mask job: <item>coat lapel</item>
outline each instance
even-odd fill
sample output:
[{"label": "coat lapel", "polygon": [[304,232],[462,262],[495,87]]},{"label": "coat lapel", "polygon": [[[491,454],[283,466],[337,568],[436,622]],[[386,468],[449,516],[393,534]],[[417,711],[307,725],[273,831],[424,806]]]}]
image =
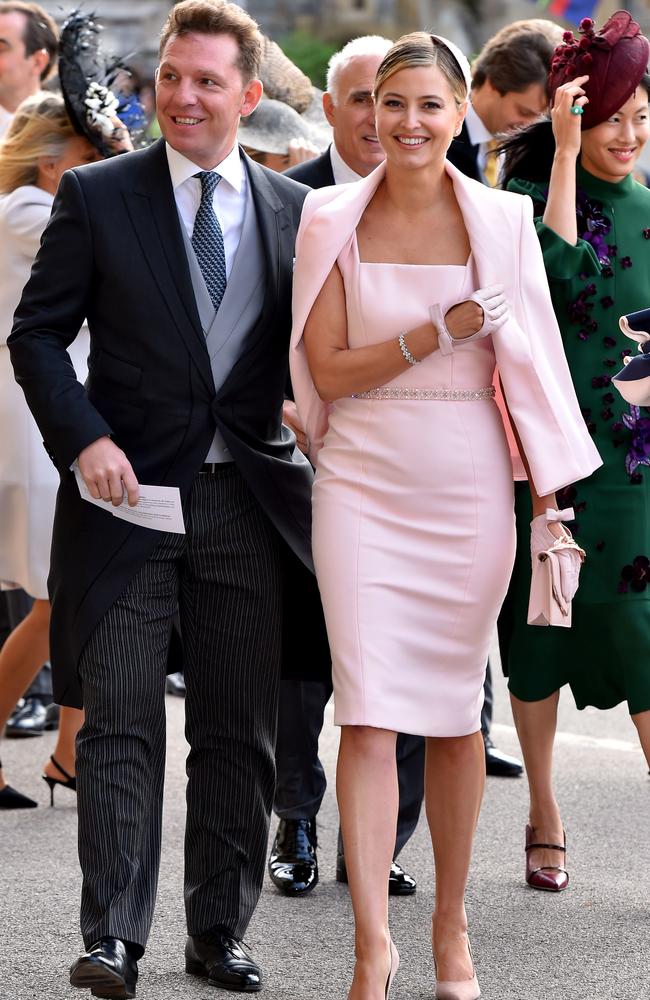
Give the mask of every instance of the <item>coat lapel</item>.
[{"label": "coat lapel", "polygon": [[210,362],[196,302],[168,167],[164,140],[160,141],[142,154],[142,167],[139,180],[132,191],[125,192],[125,200],[145,260],[150,268],[190,353],[209,390],[214,391]]},{"label": "coat lapel", "polygon": [[507,285],[516,278],[517,261],[513,259],[513,248],[516,244],[510,229],[511,216],[504,209],[503,192],[495,191],[480,182],[469,178],[447,160],[446,169],[453,182],[454,192],[460,208],[468,235],[480,287],[498,283]]}]

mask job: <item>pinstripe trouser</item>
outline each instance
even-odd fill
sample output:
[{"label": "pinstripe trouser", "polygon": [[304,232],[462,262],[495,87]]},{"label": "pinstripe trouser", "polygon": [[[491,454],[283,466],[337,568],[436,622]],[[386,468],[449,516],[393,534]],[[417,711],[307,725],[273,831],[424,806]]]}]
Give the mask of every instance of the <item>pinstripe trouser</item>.
[{"label": "pinstripe trouser", "polygon": [[173,614],[179,606],[185,647],[186,735],[189,743],[185,856],[185,898],[188,932],[194,936],[218,926],[239,939],[243,936],[261,891],[275,778],[274,758],[280,666],[282,608],[279,538],[234,465],[225,465],[215,474],[198,475],[185,508],[186,536],[167,534],[90,636],[79,663],[86,717],[78,739],[79,856],[83,875],[81,929],[87,947],[106,934],[145,947],[151,924],[159,870],[165,748],[165,668]]}]

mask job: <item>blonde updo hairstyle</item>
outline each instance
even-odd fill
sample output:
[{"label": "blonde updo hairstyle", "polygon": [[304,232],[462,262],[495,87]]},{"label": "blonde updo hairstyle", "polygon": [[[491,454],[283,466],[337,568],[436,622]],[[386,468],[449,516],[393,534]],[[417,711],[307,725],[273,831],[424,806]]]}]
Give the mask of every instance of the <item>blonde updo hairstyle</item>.
[{"label": "blonde updo hairstyle", "polygon": [[59,159],[64,155],[67,143],[77,135],[67,114],[63,98],[53,93],[40,92],[24,100],[17,110],[11,124],[0,145],[0,194],[7,194],[22,186],[37,184],[39,172],[39,161],[44,158]]},{"label": "blonde updo hairstyle", "polygon": [[468,89],[466,80],[460,65],[451,51],[442,41],[426,32],[420,31],[401,36],[387,53],[380,65],[376,75],[373,95],[377,100],[380,90],[391,76],[402,70],[425,67],[439,68],[450,86],[457,108],[468,100]]}]

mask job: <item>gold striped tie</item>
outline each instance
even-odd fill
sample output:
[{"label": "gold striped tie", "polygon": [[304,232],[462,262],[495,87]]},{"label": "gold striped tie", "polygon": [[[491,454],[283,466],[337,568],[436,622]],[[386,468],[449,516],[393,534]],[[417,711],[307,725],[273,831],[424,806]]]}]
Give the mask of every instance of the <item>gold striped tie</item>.
[{"label": "gold striped tie", "polygon": [[496,152],[499,145],[499,141],[495,139],[491,139],[487,146],[487,153],[484,171],[484,176],[488,185],[492,187],[496,187],[498,183],[499,171],[499,161]]}]

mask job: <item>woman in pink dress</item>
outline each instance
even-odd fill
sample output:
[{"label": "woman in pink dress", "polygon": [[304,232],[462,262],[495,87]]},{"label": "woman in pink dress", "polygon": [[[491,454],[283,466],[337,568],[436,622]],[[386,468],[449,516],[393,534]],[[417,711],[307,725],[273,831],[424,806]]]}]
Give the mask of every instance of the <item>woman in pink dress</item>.
[{"label": "woman in pink dress", "polygon": [[489,189],[464,177],[445,161],[446,149],[461,127],[467,105],[470,69],[460,51],[443,39],[420,32],[400,39],[380,65],[375,86],[376,123],[387,162],[360,183],[313,192],[307,197],[297,245],[291,375],[315,466],[313,547],[333,658],[336,724],[342,726],[337,788],[356,930],[356,966],[348,1000],[381,1000],[387,996],[399,961],[388,930],[387,883],[394,845],[398,799],[395,754],[396,731],[427,737],[426,802],[436,867],[436,896],[432,940],[439,1000],[476,1000],[480,993],[468,944],[464,894],[486,771],[480,725],[484,672],[492,631],[509,582],[515,547],[511,456],[493,384],[497,361],[508,403],[530,467],[535,514],[557,507],[552,492],[600,464],[577,407],[551,304],[528,200]]}]

